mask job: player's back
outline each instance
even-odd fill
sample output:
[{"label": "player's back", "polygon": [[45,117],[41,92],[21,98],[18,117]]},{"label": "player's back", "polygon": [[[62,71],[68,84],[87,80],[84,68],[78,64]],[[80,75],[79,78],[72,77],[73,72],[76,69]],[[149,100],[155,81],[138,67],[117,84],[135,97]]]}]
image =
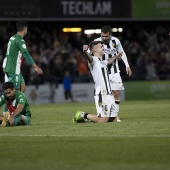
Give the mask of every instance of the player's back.
[{"label": "player's back", "polygon": [[19,74],[20,72],[21,58],[22,54],[21,52],[21,48],[25,48],[26,50],[25,42],[22,38],[22,37],[17,34],[16,34],[10,38],[8,44],[6,55],[7,59],[6,68],[5,66],[5,71],[8,73],[14,73]]}]

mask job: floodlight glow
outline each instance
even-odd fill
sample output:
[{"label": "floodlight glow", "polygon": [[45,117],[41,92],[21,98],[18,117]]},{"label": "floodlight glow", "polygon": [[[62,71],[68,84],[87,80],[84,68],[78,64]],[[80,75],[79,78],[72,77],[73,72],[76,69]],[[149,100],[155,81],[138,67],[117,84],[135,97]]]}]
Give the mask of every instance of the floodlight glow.
[{"label": "floodlight glow", "polygon": [[116,28],[112,28],[112,32],[117,32],[119,30]]},{"label": "floodlight glow", "polygon": [[68,28],[63,28],[63,30],[62,28],[63,32],[68,32]]},{"label": "floodlight glow", "polygon": [[123,32],[123,29],[122,28],[118,28],[118,32]]},{"label": "floodlight glow", "polygon": [[101,33],[101,29],[96,29],[93,31],[97,34],[100,34]]},{"label": "floodlight glow", "polygon": [[83,30],[80,28],[70,28],[71,32],[81,32]]},{"label": "floodlight glow", "polygon": [[82,28],[63,28],[63,30],[62,28],[63,32],[81,32],[82,30]]},{"label": "floodlight glow", "polygon": [[[89,30],[84,30],[84,33],[87,34],[95,34],[93,33],[97,34],[100,34],[101,33],[101,29],[87,29]],[[112,28],[112,32],[123,32],[123,28],[119,27],[120,28]]]},{"label": "floodlight glow", "polygon": [[84,33],[87,34],[94,34],[94,30],[85,30]]}]

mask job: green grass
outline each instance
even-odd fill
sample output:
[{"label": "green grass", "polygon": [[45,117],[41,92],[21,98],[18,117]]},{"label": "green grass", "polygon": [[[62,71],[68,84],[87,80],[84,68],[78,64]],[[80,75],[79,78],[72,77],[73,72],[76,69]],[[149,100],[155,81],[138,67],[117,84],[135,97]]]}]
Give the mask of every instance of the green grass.
[{"label": "green grass", "polygon": [[141,101],[121,102],[120,115],[123,123],[107,123],[103,124],[89,123],[85,123],[73,124],[71,120],[78,108],[91,113],[96,114],[94,103],[70,103],[64,104],[34,105],[31,106],[32,114],[32,121],[30,126],[24,126],[0,128],[0,169],[9,169],[16,170],[20,169],[27,170],[94,170],[170,170],[170,102],[167,100],[156,100],[152,101]]}]

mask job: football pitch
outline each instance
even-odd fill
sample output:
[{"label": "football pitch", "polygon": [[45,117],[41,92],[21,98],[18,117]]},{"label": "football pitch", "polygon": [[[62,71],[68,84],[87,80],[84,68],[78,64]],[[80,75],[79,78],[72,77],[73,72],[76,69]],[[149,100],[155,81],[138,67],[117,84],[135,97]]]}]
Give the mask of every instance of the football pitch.
[{"label": "football pitch", "polygon": [[0,127],[0,169],[3,170],[55,170],[170,170],[170,100],[155,100],[153,101],[126,101],[121,103],[120,112],[121,123],[103,123],[99,124],[95,123],[81,123],[75,124],[71,121],[77,109],[81,109],[87,112],[96,114],[95,106],[94,103],[73,103],[55,104],[31,105],[32,115],[31,126],[4,127]]}]

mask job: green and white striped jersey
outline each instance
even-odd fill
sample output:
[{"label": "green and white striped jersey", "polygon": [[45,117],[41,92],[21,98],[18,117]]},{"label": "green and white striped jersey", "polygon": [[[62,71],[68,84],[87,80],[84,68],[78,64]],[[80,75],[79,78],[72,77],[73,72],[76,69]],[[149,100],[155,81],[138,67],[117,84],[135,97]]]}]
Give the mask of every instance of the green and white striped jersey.
[{"label": "green and white striped jersey", "polygon": [[26,46],[25,41],[20,35],[16,34],[10,38],[8,44],[6,55],[7,59],[6,67],[5,68],[5,72],[10,73],[16,74],[20,74],[20,70],[22,59],[22,54],[26,52],[28,53]]}]

